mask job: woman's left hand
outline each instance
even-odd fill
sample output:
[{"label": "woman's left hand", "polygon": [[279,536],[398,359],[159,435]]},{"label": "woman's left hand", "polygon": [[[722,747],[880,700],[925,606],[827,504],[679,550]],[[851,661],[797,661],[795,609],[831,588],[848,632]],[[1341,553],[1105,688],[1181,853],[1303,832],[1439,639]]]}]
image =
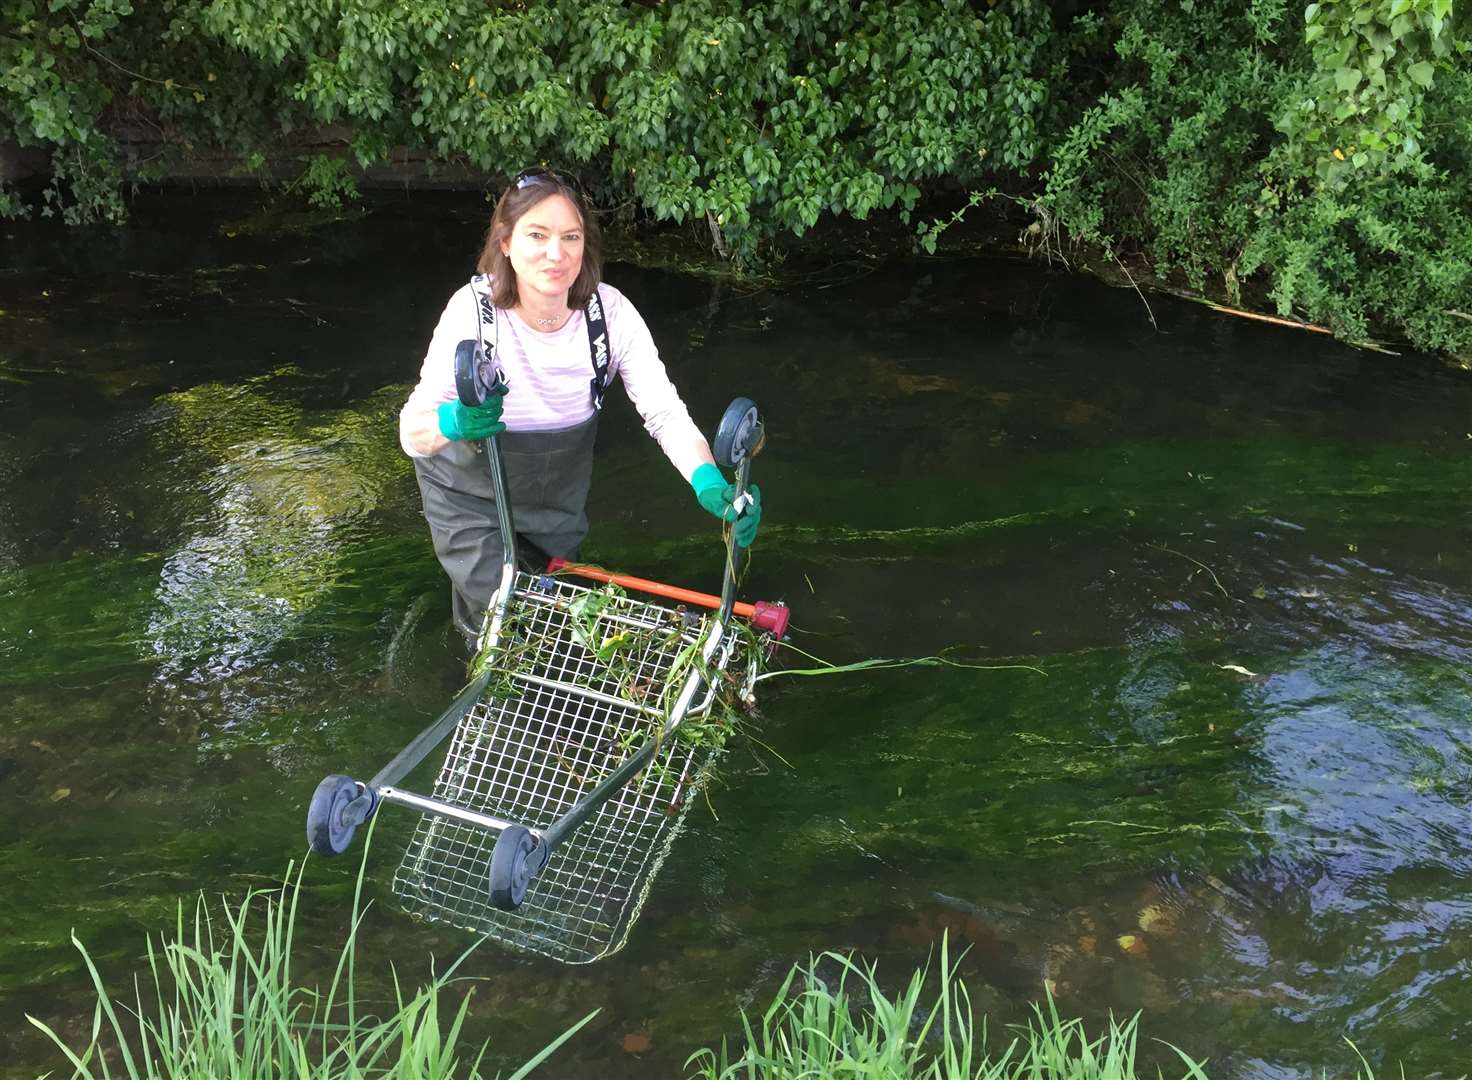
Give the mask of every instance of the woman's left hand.
[{"label": "woman's left hand", "polygon": [[[746,490],[751,500],[735,520],[733,525],[737,546],[747,548],[754,542],[760,521],[762,508],[761,492],[759,486],[751,484]],[[727,486],[722,496],[729,502],[736,494],[735,484]]]},{"label": "woman's left hand", "polygon": [[723,521],[732,522],[738,546],[748,548],[756,537],[761,516],[762,505],[760,488],[753,483],[746,490],[749,500],[740,512],[733,505],[736,494],[736,486],[726,482],[725,477],[716,466],[708,464],[699,467],[690,481],[698,502],[705,510]]}]

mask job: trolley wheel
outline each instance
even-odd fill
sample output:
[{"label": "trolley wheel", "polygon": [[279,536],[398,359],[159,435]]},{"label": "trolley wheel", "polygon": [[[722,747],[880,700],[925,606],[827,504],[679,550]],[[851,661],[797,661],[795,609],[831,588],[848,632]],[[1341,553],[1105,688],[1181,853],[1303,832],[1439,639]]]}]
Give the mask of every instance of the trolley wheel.
[{"label": "trolley wheel", "polygon": [[749,454],[754,456],[760,449],[760,423],[757,407],[752,400],[743,397],[734,399],[722,415],[712,448],[717,464],[730,470],[738,467]]},{"label": "trolley wheel", "polygon": [[457,395],[461,404],[470,407],[482,405],[487,395],[485,385],[480,373],[477,341],[468,339],[458,343],[455,355],[455,380]]},{"label": "trolley wheel", "polygon": [[495,370],[493,382],[487,383],[484,377],[481,364],[482,352],[476,340],[466,339],[457,344],[455,358],[455,380],[457,396],[461,404],[470,407],[481,406],[489,398],[507,392],[507,385],[499,368]]},{"label": "trolley wheel", "polygon": [[358,823],[345,820],[344,811],[360,794],[359,784],[350,777],[340,775],[329,775],[320,782],[311,799],[307,817],[307,838],[312,851],[321,856],[332,857],[342,854],[350,844]]},{"label": "trolley wheel", "polygon": [[494,907],[507,911],[514,911],[521,906],[533,875],[530,859],[537,846],[536,840],[526,827],[513,825],[503,830],[498,837],[492,853],[489,869],[490,902]]}]

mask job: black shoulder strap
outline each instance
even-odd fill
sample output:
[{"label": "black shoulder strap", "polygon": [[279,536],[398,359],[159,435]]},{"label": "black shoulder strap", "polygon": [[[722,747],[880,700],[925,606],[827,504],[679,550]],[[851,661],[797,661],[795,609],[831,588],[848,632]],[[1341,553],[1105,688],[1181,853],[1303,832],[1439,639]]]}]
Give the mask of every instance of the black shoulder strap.
[{"label": "black shoulder strap", "polygon": [[[485,387],[492,387],[498,384],[506,386],[506,379],[497,362],[498,329],[493,301],[491,297],[489,275],[479,274],[474,276],[468,286],[476,303],[477,321],[477,342],[480,358],[480,377]],[[490,332],[488,342],[486,331],[488,325]],[[477,286],[485,290],[479,291]]]},{"label": "black shoulder strap", "polygon": [[606,321],[596,287],[586,304],[585,319],[589,339],[590,359],[594,373],[591,382],[592,399],[596,410],[601,410],[609,379],[610,360]]},{"label": "black shoulder strap", "polygon": [[[497,340],[495,313],[488,286],[489,280],[488,275],[481,274],[473,277],[469,287],[477,303],[477,342],[491,369],[495,371],[495,351]],[[488,324],[491,330],[491,345],[487,350],[485,336],[485,329]],[[484,293],[476,289],[477,284],[485,287]]]}]

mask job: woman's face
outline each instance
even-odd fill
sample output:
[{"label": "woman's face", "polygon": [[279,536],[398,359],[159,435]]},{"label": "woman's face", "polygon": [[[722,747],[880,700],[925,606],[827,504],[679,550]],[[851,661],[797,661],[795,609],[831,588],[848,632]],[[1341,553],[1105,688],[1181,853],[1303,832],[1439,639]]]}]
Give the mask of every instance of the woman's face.
[{"label": "woman's face", "polygon": [[519,294],[527,290],[549,300],[564,298],[581,271],[584,246],[583,223],[575,205],[561,194],[552,194],[529,208],[516,222],[509,237],[501,241],[502,252],[507,256],[516,275]]}]

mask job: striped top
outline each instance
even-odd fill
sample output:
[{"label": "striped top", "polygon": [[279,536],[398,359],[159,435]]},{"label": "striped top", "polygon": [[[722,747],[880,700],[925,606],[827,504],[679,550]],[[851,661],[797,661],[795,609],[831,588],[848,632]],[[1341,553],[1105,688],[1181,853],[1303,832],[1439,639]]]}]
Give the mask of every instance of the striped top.
[{"label": "striped top", "polygon": [[[581,310],[574,312],[563,327],[549,333],[537,332],[511,310],[495,308],[495,358],[510,387],[504,401],[503,420],[511,432],[559,431],[585,422],[595,412],[589,387],[593,374],[585,315]],[[610,343],[609,378],[618,375],[647,430],[682,476],[688,477],[707,457],[708,447],[669,378],[647,326],[636,309],[616,288],[603,283],[599,287]],[[400,444],[411,457],[431,457],[447,444],[438,431],[436,411],[441,403],[455,400],[454,351],[460,341],[477,336],[477,296],[489,292],[489,281],[478,276],[469,288],[462,286],[452,294],[433,333],[416,386],[400,414]],[[484,328],[490,345],[491,328]]]}]

